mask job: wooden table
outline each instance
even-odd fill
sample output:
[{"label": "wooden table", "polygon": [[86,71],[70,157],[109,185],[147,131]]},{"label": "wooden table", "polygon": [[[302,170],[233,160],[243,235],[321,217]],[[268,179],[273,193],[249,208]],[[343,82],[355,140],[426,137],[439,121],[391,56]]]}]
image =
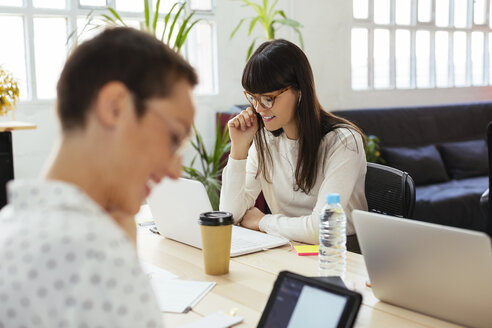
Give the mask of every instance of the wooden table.
[{"label": "wooden table", "polygon": [[[167,327],[177,327],[194,321],[209,314],[219,311],[227,312],[233,308],[237,308],[237,315],[243,317],[245,321],[237,327],[256,327],[278,273],[283,270],[287,270],[307,276],[317,276],[317,256],[297,256],[289,245],[262,252],[231,258],[230,273],[220,276],[209,276],[204,273],[201,250],[162,237],[148,232],[139,233],[138,244],[139,256],[146,261],[178,275],[180,279],[206,281],[214,281],[218,284],[187,314],[178,314],[164,313],[164,319]],[[355,327],[458,327],[459,326],[422,314],[381,302],[373,294],[371,289],[365,285],[368,278],[363,256],[353,253],[347,253],[347,272],[345,282],[348,288],[357,291],[363,295],[363,301]]]},{"label": "wooden table", "polygon": [[26,122],[14,121],[0,121],[0,208],[4,206],[7,200],[5,186],[8,181],[14,178],[13,156],[12,139],[11,131],[18,130],[35,129],[37,125],[30,123]]},{"label": "wooden table", "polygon": [[34,128],[38,127],[35,124],[27,122],[15,121],[0,121],[0,132],[8,132],[16,130],[36,129]]}]

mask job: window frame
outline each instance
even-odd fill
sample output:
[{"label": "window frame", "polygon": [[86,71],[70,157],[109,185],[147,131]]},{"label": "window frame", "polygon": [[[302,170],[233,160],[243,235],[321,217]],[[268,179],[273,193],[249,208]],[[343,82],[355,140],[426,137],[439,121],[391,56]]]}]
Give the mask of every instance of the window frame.
[{"label": "window frame", "polygon": [[[67,36],[77,28],[77,19],[81,17],[85,17],[95,8],[104,8],[104,6],[99,7],[93,6],[85,6],[79,5],[79,0],[65,0],[65,9],[43,8],[38,8],[33,6],[33,0],[22,0],[23,5],[18,7],[0,5],[0,15],[6,15],[21,16],[23,19],[26,75],[26,81],[27,91],[26,98],[19,101],[20,104],[51,104],[57,99],[39,99],[36,77],[35,50],[34,45],[34,17],[62,17],[66,19],[67,23]],[[212,63],[213,67],[212,72],[212,92],[198,94],[198,96],[210,96],[218,94],[217,26],[215,17],[216,13],[216,5],[215,0],[211,0],[211,10],[196,10],[195,18],[200,18],[206,20],[212,27]],[[144,13],[124,11],[119,11],[124,18],[143,19]],[[67,58],[74,45],[75,38],[70,38],[67,43],[66,52]],[[115,8],[116,0],[106,0],[106,5]],[[190,3],[187,2],[186,10],[190,11]],[[185,42],[185,54],[189,45]],[[153,4],[150,13],[153,16]]]},{"label": "window frame", "polygon": [[[448,26],[436,26],[436,0],[431,0],[431,18],[429,22],[418,22],[418,0],[411,0],[410,25],[396,24],[395,20],[396,12],[396,0],[390,0],[390,20],[389,24],[374,23],[374,0],[368,0],[368,17],[364,19],[355,18],[353,12],[354,1],[351,1],[351,15],[352,19],[351,30],[355,28],[363,28],[368,30],[367,87],[363,88],[354,88],[351,75],[351,90],[357,92],[371,90],[416,90],[483,87],[492,84],[492,75],[489,70],[490,64],[489,38],[492,32],[490,25],[491,13],[491,1],[485,1],[485,18],[483,24],[474,24],[474,0],[467,0],[467,23],[465,27],[454,27],[454,8],[455,0],[449,0],[449,17]],[[374,88],[374,29],[384,29],[389,31],[390,37],[389,86],[382,88]],[[410,31],[410,68],[409,87],[396,87],[395,32],[400,29]],[[430,54],[429,59],[430,79],[428,87],[418,87],[416,79],[416,33],[420,30],[430,32]],[[446,86],[436,86],[436,53],[435,49],[436,41],[435,34],[439,31],[444,31],[448,33],[448,82]],[[466,32],[466,81],[464,86],[455,86],[455,79],[453,51],[454,41],[453,34],[459,31]],[[484,36],[483,45],[483,79],[482,84],[473,84],[472,49],[472,32],[482,32]],[[351,73],[353,68],[351,62],[350,67]]]}]

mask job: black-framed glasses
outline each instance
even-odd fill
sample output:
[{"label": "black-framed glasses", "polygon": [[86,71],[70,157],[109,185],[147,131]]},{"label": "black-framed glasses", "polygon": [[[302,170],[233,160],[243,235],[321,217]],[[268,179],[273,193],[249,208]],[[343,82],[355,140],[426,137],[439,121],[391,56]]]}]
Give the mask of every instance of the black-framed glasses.
[{"label": "black-framed glasses", "polygon": [[290,89],[292,87],[290,86],[286,87],[286,88],[279,90],[276,94],[272,95],[261,95],[257,97],[250,93],[246,91],[244,91],[246,98],[251,105],[256,109],[259,102],[264,108],[268,109],[271,109],[274,105],[275,99],[283,93]]}]

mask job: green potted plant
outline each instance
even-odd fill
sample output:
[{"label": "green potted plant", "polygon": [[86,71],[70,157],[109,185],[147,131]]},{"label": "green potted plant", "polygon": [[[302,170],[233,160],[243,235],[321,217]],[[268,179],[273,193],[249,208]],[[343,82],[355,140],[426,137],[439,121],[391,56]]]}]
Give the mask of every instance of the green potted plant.
[{"label": "green potted plant", "polygon": [[17,82],[14,78],[11,73],[5,70],[0,66],[0,116],[4,116],[11,112],[13,117],[14,117],[13,111],[16,109],[17,102],[19,98],[19,90]]},{"label": "green potted plant", "polygon": [[377,136],[373,135],[367,135],[366,138],[365,146],[366,158],[367,162],[370,162],[384,164],[387,162],[381,157],[380,148],[380,140]]},{"label": "green potted plant", "polygon": [[[246,17],[241,19],[231,34],[229,39],[232,39],[245,21],[249,21],[248,36],[252,35],[253,30],[258,23],[262,26],[265,33],[265,40],[271,40],[275,39],[276,32],[280,27],[285,26],[292,28],[297,34],[302,48],[304,48],[303,38],[300,30],[303,26],[298,21],[288,18],[283,10],[278,10],[275,8],[279,0],[274,0],[273,4],[269,5],[269,0],[262,0],[261,5],[251,0],[235,0],[243,3],[242,7],[249,7],[255,12],[255,16]],[[254,49],[256,42],[261,37],[255,37],[252,41],[247,52],[246,60],[248,60]]]},{"label": "green potted plant", "polygon": [[[158,35],[157,27],[159,19],[159,11],[161,0],[157,0],[153,9],[153,15],[151,15],[151,6],[149,0],[144,0],[144,20],[141,26],[141,29],[149,32],[168,45],[179,53],[185,42],[189,33],[192,29],[201,19],[192,20],[196,11],[191,11],[188,15],[186,12],[186,1],[175,3],[167,14],[163,17],[164,28],[162,34]],[[102,29],[108,26],[129,26],[122,17],[114,8],[107,6],[101,14],[98,10],[93,10],[88,14],[86,23],[78,35],[80,35],[87,31]],[[76,36],[75,31],[68,38]]]},{"label": "green potted plant", "polygon": [[[213,210],[218,210],[221,185],[221,177],[223,169],[227,161],[226,155],[230,152],[231,145],[227,125],[222,131],[220,125],[220,114],[216,123],[216,133],[214,147],[211,151],[207,150],[202,137],[194,125],[193,126],[194,137],[191,143],[196,153],[189,166],[184,166],[185,177],[199,181],[204,185],[207,191]],[[194,168],[197,158],[199,162],[199,168]]]}]

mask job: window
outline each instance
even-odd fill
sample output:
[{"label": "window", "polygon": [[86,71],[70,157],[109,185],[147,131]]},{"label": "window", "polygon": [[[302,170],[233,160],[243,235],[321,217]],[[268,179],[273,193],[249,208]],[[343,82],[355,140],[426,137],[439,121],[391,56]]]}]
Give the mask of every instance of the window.
[{"label": "window", "polygon": [[352,90],[380,89],[396,89],[434,88],[482,86],[492,84],[492,7],[488,0],[353,0],[353,24],[351,36],[351,64]]},{"label": "window", "polygon": [[[85,25],[87,15],[93,10],[103,9],[107,4],[117,9],[125,21],[130,25],[138,28],[143,18],[143,0],[0,0],[0,39],[4,46],[0,52],[0,65],[12,73],[19,81],[21,101],[53,100],[56,96],[56,83],[73,42],[67,40],[71,32]],[[195,25],[182,52],[197,70],[200,77],[200,83],[195,91],[199,94],[211,94],[217,92],[216,70],[215,37],[214,10],[212,0],[194,0],[189,2],[189,10],[196,10],[195,18],[201,18],[200,22]],[[177,0],[161,0],[161,10],[162,21],[165,14]],[[92,37],[95,33],[87,32],[79,41]]]}]

